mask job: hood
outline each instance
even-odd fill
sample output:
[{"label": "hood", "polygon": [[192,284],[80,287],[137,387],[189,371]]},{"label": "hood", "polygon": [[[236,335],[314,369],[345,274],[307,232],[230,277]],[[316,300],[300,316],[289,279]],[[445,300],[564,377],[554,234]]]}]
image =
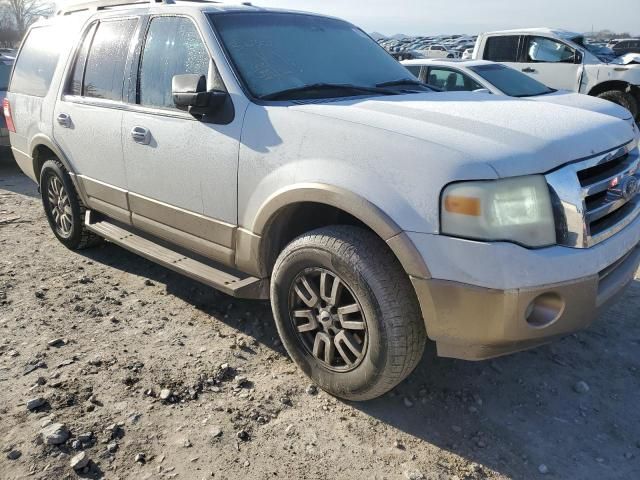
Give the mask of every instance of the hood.
[{"label": "hood", "polygon": [[[337,101],[311,102],[291,107],[295,110],[368,126],[384,131],[419,139],[449,151],[449,155],[441,161],[457,162],[461,165],[476,162],[484,162],[490,165],[500,177],[506,177],[546,172],[568,162],[601,153],[628,143],[634,139],[635,133],[631,125],[611,116],[561,105],[472,92],[443,92],[414,94],[368,98],[354,98]],[[424,153],[427,160],[438,161],[429,157],[428,146]]]},{"label": "hood", "polygon": [[552,103],[569,107],[577,108],[612,116],[624,120],[631,120],[632,114],[625,108],[612,102],[595,97],[566,91],[559,91],[554,93],[532,97],[527,97],[528,100],[548,103]]},{"label": "hood", "polygon": [[630,53],[617,57],[609,63],[616,64],[626,65],[635,64],[640,64],[640,54],[636,53]]}]

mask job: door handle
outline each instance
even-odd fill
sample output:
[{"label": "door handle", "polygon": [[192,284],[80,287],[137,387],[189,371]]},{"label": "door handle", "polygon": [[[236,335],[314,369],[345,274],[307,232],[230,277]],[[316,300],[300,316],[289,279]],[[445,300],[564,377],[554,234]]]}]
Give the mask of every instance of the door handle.
[{"label": "door handle", "polygon": [[537,71],[533,68],[529,67],[522,69],[522,72],[527,73],[534,73]]},{"label": "door handle", "polygon": [[135,142],[144,145],[148,145],[150,142],[150,133],[148,129],[140,126],[134,126],[131,131],[131,136]]},{"label": "door handle", "polygon": [[72,124],[71,123],[71,118],[68,114],[64,113],[60,113],[57,117],[57,121],[62,127],[67,128],[71,128]]}]

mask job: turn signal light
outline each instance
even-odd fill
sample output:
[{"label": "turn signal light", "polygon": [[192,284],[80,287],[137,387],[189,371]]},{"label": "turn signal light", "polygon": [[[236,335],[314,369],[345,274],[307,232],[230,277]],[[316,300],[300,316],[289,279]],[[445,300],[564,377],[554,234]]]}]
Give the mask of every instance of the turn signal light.
[{"label": "turn signal light", "polygon": [[481,216],[481,203],[479,198],[449,195],[446,195],[444,203],[444,207],[447,212],[471,216]]}]

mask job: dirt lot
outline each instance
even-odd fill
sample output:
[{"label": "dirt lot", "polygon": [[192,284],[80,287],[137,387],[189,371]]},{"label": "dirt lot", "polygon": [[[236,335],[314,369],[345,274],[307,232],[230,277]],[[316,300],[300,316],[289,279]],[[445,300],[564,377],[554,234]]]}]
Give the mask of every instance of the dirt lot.
[{"label": "dirt lot", "polygon": [[[290,361],[279,344],[268,303],[235,300],[168,271],[110,244],[79,253],[66,250],[49,231],[35,185],[19,173],[11,160],[0,162],[0,479],[45,479],[86,478],[131,479],[155,478],[201,479],[429,479],[532,478],[627,479],[640,477],[640,280],[631,286],[622,300],[589,330],[537,350],[478,364],[437,358],[431,345],[416,372],[393,392],[378,400],[361,404],[348,404],[315,390]],[[74,460],[88,465],[75,473],[69,462],[83,450],[87,455]]]}]

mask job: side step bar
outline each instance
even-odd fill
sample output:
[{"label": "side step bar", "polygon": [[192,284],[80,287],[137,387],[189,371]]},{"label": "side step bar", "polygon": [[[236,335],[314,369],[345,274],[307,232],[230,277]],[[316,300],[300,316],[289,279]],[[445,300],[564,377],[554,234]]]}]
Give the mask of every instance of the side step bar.
[{"label": "side step bar", "polygon": [[87,228],[101,237],[147,259],[223,292],[229,295],[240,298],[263,299],[268,298],[266,280],[248,276],[244,277],[239,277],[201,262],[158,244],[122,227],[103,219],[92,221],[92,212],[87,211],[85,222]]}]

